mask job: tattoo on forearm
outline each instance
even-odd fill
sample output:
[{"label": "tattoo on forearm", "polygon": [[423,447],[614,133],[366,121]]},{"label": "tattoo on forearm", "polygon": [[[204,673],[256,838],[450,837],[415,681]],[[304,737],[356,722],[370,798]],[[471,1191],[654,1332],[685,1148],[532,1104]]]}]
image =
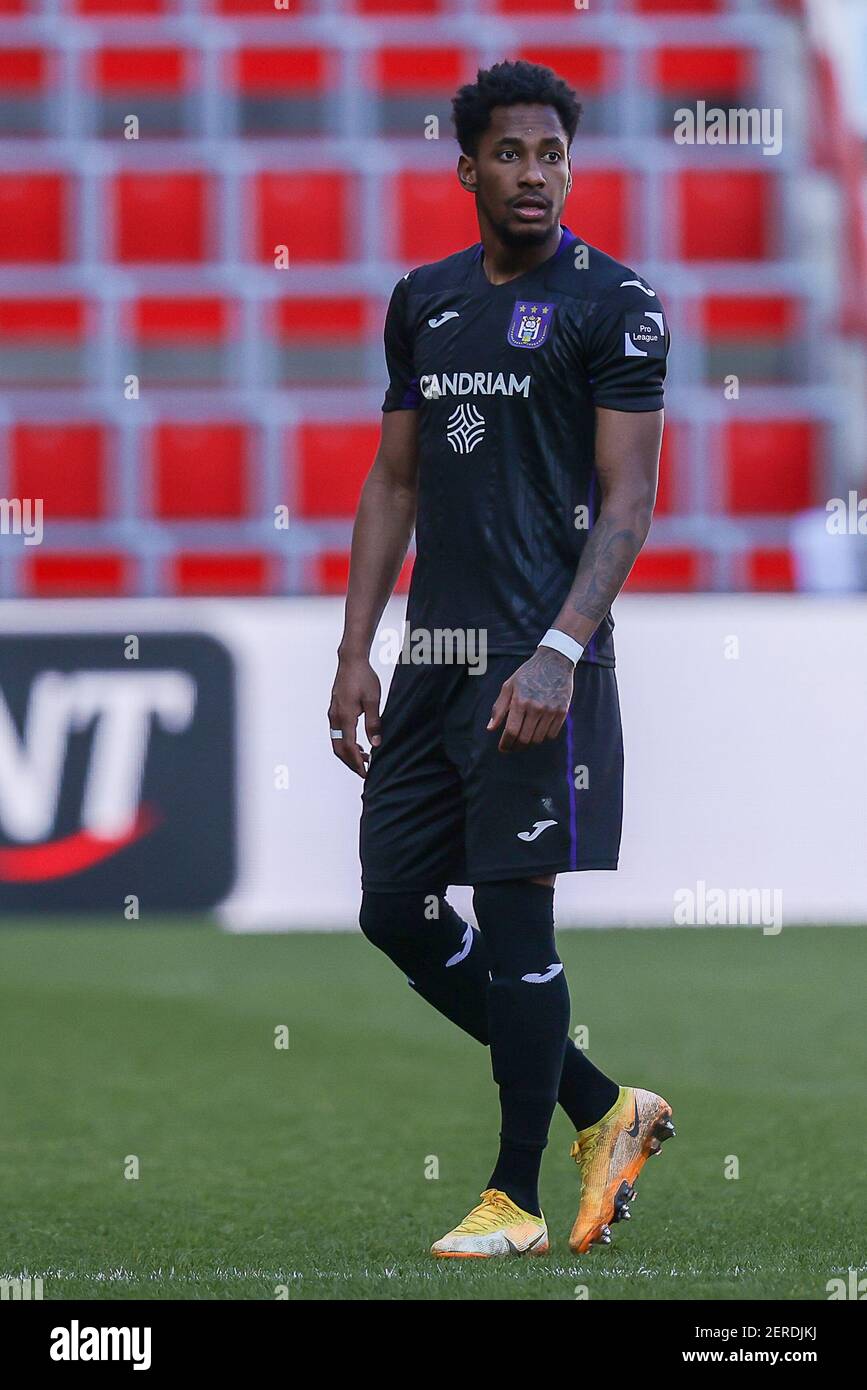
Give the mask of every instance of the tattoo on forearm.
[{"label": "tattoo on forearm", "polygon": [[593,527],[582,555],[569,601],[576,612],[597,624],[602,620],[619,592],[642,546],[644,537],[632,529],[620,527],[601,516]]}]

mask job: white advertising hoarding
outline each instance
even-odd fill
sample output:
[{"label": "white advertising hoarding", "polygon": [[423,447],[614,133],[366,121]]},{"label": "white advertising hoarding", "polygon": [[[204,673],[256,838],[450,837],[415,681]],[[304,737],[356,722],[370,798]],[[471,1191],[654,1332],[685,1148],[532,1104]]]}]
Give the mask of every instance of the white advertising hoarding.
[{"label": "white advertising hoarding", "polygon": [[[867,922],[867,600],[752,596],[626,597],[616,603],[618,672],[626,746],[625,813],[619,871],[566,874],[557,879],[556,908],[558,925],[673,924],[685,893],[701,904],[713,892],[779,894],[783,922]],[[327,599],[254,600],[28,601],[0,605],[0,633],[117,633],[147,635],[188,632],[208,635],[226,648],[234,665],[237,873],[218,911],[227,926],[238,931],[355,927],[360,893],[357,849],[361,783],[332,753],[326,716],[342,622],[342,601]],[[392,600],[380,629],[401,630],[404,602]],[[470,911],[471,889],[455,888],[449,893],[458,908]],[[380,668],[384,693],[392,670]],[[17,776],[14,759],[2,775]],[[22,733],[21,760],[29,755]],[[216,744],[207,756],[222,757]]]}]

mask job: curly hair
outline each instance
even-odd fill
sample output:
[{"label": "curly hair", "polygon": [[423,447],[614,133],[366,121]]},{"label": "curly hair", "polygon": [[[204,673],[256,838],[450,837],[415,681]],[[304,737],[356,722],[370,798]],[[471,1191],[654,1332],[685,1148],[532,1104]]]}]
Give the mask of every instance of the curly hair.
[{"label": "curly hair", "polygon": [[500,62],[486,70],[478,69],[476,82],[462,86],[452,100],[452,114],[456,137],[462,151],[471,158],[476,156],[480,137],[489,126],[491,112],[494,107],[528,103],[552,106],[557,112],[567,136],[567,148],[571,145],[580,119],[582,108],[574,90],[550,68],[522,60]]}]

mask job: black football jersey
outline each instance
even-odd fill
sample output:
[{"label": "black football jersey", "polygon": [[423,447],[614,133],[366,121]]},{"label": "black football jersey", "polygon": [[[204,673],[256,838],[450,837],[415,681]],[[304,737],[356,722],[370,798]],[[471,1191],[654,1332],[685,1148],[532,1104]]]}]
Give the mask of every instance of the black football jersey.
[{"label": "black football jersey", "polygon": [[[406,619],[412,629],[483,629],[490,654],[529,655],[562,607],[599,507],[600,491],[594,468],[595,406],[635,412],[661,410],[669,335],[660,298],[636,272],[583,242],[563,226],[558,251],[541,265],[503,284],[493,285],[485,275],[481,243],[407,273],[393,289],[384,334],[389,383],[382,410],[416,409],[419,413],[419,472],[415,562]],[[607,614],[582,659],[614,665],[613,618]]]}]

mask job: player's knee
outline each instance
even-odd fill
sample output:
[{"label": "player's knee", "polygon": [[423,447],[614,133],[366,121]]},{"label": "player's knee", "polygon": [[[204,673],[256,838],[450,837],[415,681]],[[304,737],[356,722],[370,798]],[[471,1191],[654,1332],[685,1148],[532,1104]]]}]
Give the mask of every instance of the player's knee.
[{"label": "player's knee", "polygon": [[516,983],[548,984],[563,975],[563,967],[555,947],[553,904],[553,889],[525,878],[479,885],[474,891],[474,907],[481,932],[487,946],[494,978],[508,979]]},{"label": "player's knee", "polygon": [[391,957],[400,952],[418,936],[427,899],[422,892],[379,892],[364,890],[359,915],[359,924],[362,932],[369,941]]}]

